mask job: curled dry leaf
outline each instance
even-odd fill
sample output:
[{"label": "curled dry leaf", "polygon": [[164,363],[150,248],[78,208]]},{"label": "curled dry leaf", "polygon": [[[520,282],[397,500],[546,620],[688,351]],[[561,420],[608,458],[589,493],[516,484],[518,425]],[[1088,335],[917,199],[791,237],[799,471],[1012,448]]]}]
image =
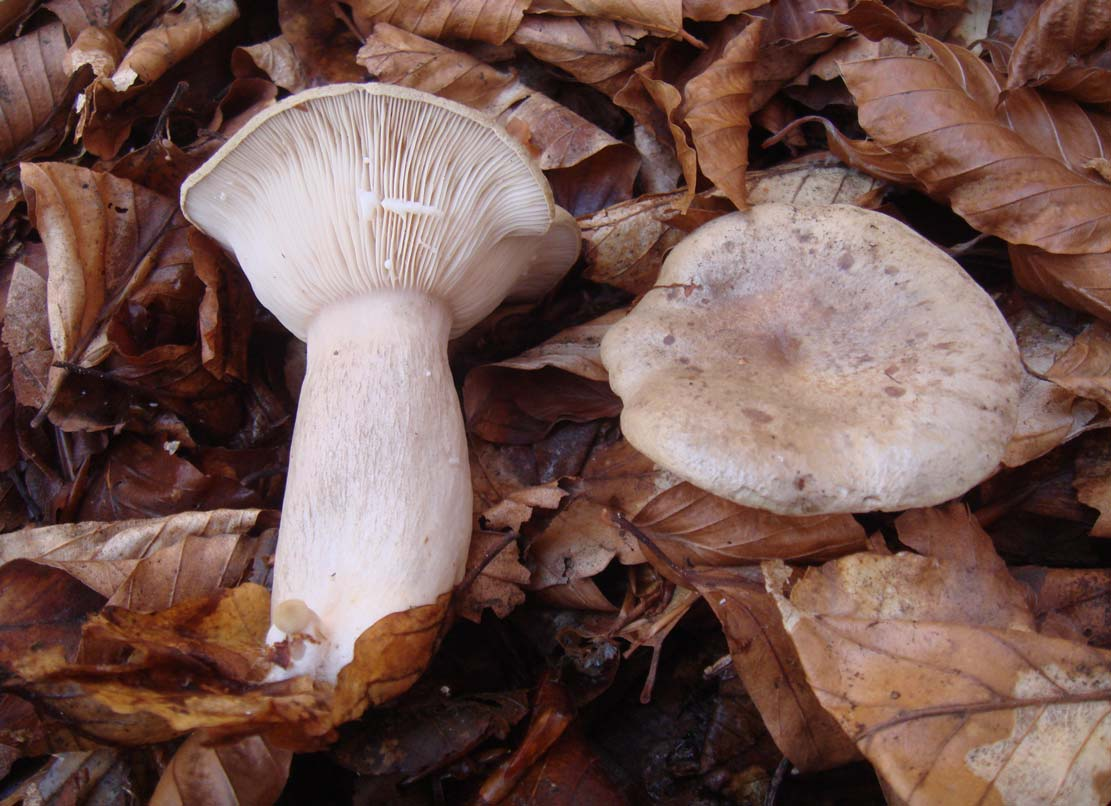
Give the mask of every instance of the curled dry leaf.
[{"label": "curled dry leaf", "polygon": [[1071,346],[1054,364],[1046,374],[1047,378],[1075,395],[1095,401],[1111,410],[1111,331],[1106,325],[1098,321],[1079,334]]},{"label": "curled dry leaf", "polygon": [[548,173],[558,203],[576,216],[604,205],[630,198],[640,160],[635,151],[555,101],[527,87],[513,75],[502,73],[472,57],[382,22],[377,24],[359,52],[357,61],[381,81],[435,93],[493,115],[533,152],[540,167]]},{"label": "curled dry leaf", "polygon": [[1074,67],[1077,60],[1103,45],[1111,36],[1111,4],[1104,0],[1045,0],[1028,21],[1021,35],[1015,43],[1008,68],[1007,89],[1014,89],[1019,87],[1042,84],[1058,76],[1069,67]]},{"label": "curled dry leaf", "polygon": [[646,60],[646,55],[636,47],[636,42],[648,33],[645,29],[599,18],[528,15],[513,35],[513,42],[521,45],[537,58],[565,71],[580,81],[594,87],[612,98],[628,80],[630,73]]},{"label": "curled dry leaf", "polygon": [[286,36],[280,35],[267,41],[247,46],[238,47],[232,52],[231,63],[234,74],[238,77],[245,77],[262,73],[278,86],[292,93],[307,89],[309,85],[305,67],[300,60]]},{"label": "curled dry leaf", "polygon": [[513,359],[479,367],[468,373],[463,389],[464,415],[469,430],[485,440],[510,444],[529,444],[544,436],[559,421],[583,422],[616,415],[620,410],[620,402],[608,388],[606,373],[598,354],[600,340],[612,322],[624,315],[622,311],[614,311],[584,325],[572,327]]},{"label": "curled dry leaf", "polygon": [[780,618],[774,599],[765,591],[757,569],[722,569],[699,580],[700,574],[692,574],[698,590],[710,605],[724,629],[734,667],[748,695],[759,710],[765,726],[781,751],[800,771],[811,772],[848,763],[859,756],[854,745],[834,719],[822,708],[807,681],[797,654]]},{"label": "curled dry leaf", "polygon": [[335,6],[311,0],[278,0],[278,17],[282,34],[302,66],[309,86],[314,86],[332,83],[365,81],[365,72],[355,61],[354,57],[361,43],[359,36],[351,30],[347,22],[336,15]]},{"label": "curled dry leaf", "polygon": [[704,174],[740,209],[747,207],[745,173],[748,161],[748,140],[750,104],[753,90],[754,70],[764,22],[758,19],[727,43],[720,57],[687,82],[683,89],[683,120],[690,128],[699,166]]},{"label": "curled dry leaf", "polygon": [[1022,305],[1008,312],[1008,320],[1016,336],[1025,369],[1020,390],[1018,422],[1002,461],[1006,467],[1018,467],[1041,456],[1077,434],[1100,413],[1097,403],[1080,399],[1075,394],[1045,377],[1056,361],[1068,352],[1073,343],[1073,337],[1063,330],[1044,321],[1028,306]]},{"label": "curled dry leaf", "polygon": [[62,23],[52,23],[0,46],[0,156],[6,161],[20,155],[24,158],[46,151],[63,136],[69,103],[76,91],[63,65],[67,49],[65,33]]},{"label": "curled dry leaf", "polygon": [[567,493],[554,482],[546,484],[514,491],[492,507],[484,511],[481,516],[487,527],[493,529],[507,529],[518,532],[522,524],[531,518],[535,508],[556,509]]},{"label": "curled dry leaf", "polygon": [[72,75],[87,63],[92,69],[94,78],[106,78],[114,72],[124,54],[124,45],[111,31],[94,27],[83,29],[67,52],[63,61],[63,68],[67,75]]},{"label": "curled dry leaf", "polygon": [[243,806],[268,806],[276,801],[286,783],[293,754],[288,750],[276,747],[262,737],[252,736],[229,743],[209,744],[212,740],[201,730],[188,738],[176,751],[164,770],[150,801],[151,806],[184,806],[197,803],[222,804],[239,804]]},{"label": "curled dry leaf", "polygon": [[459,39],[476,40],[498,45],[509,39],[521,23],[529,0],[408,0],[401,2],[394,0],[357,0],[352,3],[352,19],[356,27],[364,37],[370,34],[376,23],[387,23],[430,39]]},{"label": "curled dry leaf", "polygon": [[[128,181],[75,166],[58,163],[23,164],[21,174],[31,219],[45,244],[50,270],[48,284],[48,309],[50,313],[50,335],[56,361],[91,367],[107,356],[107,345],[103,332],[108,319],[132,289],[144,280],[157,258],[157,247],[171,226],[177,204]],[[45,414],[65,379],[66,369],[51,367],[41,417]]]}]

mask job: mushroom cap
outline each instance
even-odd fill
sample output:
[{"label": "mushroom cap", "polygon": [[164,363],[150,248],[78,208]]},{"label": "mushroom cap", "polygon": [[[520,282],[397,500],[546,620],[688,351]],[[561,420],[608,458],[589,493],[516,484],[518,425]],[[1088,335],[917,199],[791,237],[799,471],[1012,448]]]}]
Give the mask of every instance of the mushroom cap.
[{"label": "mushroom cap", "polygon": [[1015,338],[990,297],[950,257],[904,225],[885,215],[845,205],[804,207],[770,203],[715,219],[685,238],[666,259],[655,288],[602,339],[601,354],[613,388],[625,403],[620,422],[628,441],[656,462],[700,487],[735,502],[784,514],[875,511],[934,505],[962,494],[994,472],[1015,427],[1021,366]]},{"label": "mushroom cap", "polygon": [[536,302],[556,286],[579,257],[581,246],[581,232],[577,221],[566,209],[556,206],[554,218],[542,245],[535,251],[526,270],[519,278],[506,298],[506,302],[517,303]]},{"label": "mushroom cap", "polygon": [[460,335],[496,307],[525,271],[553,221],[554,207],[548,182],[523,147],[490,118],[460,104],[407,88],[374,83],[333,85],[298,93],[257,115],[182,184],[181,205],[186,217],[236,255],[260,300],[292,332],[303,339],[313,316],[327,305],[382,288],[420,290],[442,300],[453,313],[452,336]]}]

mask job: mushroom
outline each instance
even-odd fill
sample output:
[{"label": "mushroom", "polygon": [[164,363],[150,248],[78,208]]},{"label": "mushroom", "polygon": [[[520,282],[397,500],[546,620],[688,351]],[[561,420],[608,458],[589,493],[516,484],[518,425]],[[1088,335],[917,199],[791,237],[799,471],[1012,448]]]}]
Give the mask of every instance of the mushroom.
[{"label": "mushroom", "polygon": [[472,527],[469,465],[461,410],[446,355],[446,344],[492,311],[530,267],[532,256],[572,239],[566,219],[558,219],[546,179],[522,147],[492,120],[463,106],[417,91],[381,84],[332,85],[297,94],[256,116],[183,184],[180,202],[186,217],[237,256],[259,300],[296,336],[308,342],[307,370],[297,410],[274,574],[270,643],[285,642],[293,661],[271,674],[272,679],[306,673],[329,682],[352,660],[356,638],[386,615],[442,602],[462,577]]},{"label": "mushroom", "polygon": [[903,509],[938,504],[962,494],[996,470],[1016,423],[1021,366],[1014,337],[990,297],[947,255],[901,223],[885,215],[845,205],[803,207],[769,203],[718,218],[693,232],[666,259],[655,287],[603,339],[600,355],[622,404],[621,427],[629,442],[658,464],[706,490],[741,504],[790,515]]}]

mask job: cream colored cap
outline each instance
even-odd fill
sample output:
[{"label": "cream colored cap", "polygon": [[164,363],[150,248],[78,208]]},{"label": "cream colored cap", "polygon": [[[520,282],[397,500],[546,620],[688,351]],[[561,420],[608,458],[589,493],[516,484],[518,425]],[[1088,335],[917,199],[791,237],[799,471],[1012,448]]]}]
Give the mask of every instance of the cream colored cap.
[{"label": "cream colored cap", "polygon": [[453,313],[452,336],[461,334],[497,306],[527,268],[552,223],[555,210],[547,180],[522,147],[491,119],[462,105],[410,89],[381,84],[339,84],[298,93],[256,116],[183,184],[180,201],[186,217],[236,255],[261,302],[292,332],[303,339],[314,314],[329,304],[379,288],[418,289],[444,301]]},{"label": "cream colored cap", "polygon": [[601,354],[612,386],[625,403],[620,422],[628,441],[654,461],[704,489],[737,502],[783,514],[896,510],[937,504],[961,495],[995,471],[1015,426],[1021,366],[1015,339],[990,297],[947,255],[892,217],[850,206],[798,207],[768,203],[706,223],[678,245],[665,261],[655,288],[602,341]]}]

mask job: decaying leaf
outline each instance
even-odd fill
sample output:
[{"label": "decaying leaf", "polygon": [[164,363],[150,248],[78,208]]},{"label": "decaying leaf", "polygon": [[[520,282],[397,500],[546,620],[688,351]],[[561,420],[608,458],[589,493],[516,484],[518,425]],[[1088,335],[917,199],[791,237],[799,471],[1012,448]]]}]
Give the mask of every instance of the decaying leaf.
[{"label": "decaying leaf", "polygon": [[270,804],[276,801],[285,785],[292,756],[292,752],[274,746],[261,737],[253,736],[230,743],[207,744],[212,740],[199,730],[177,749],[163,773],[150,801],[153,806],[185,806],[192,803]]},{"label": "decaying leaf", "polygon": [[500,618],[505,618],[516,607],[525,601],[524,587],[528,585],[531,573],[519,562],[519,552],[515,542],[505,543],[503,534],[476,530],[472,535],[466,568],[469,575],[481,567],[481,572],[463,589],[457,593],[453,605],[458,614],[477,623],[481,619],[483,610],[489,608]]},{"label": "decaying leaf", "polygon": [[447,0],[421,0],[406,2],[394,0],[357,0],[352,6],[352,18],[356,28],[366,37],[377,23],[388,23],[423,37],[434,39],[467,39],[500,44],[510,38],[521,23],[528,0],[467,0],[451,2]]},{"label": "decaying leaf", "polygon": [[309,86],[305,68],[287,38],[280,35],[264,42],[236,49],[232,56],[232,68],[237,76],[245,76],[260,71],[278,86],[290,92],[295,92],[305,89]]},{"label": "decaying leaf", "polygon": [[1073,483],[1079,501],[1099,511],[1101,516],[1092,527],[1090,534],[1094,537],[1111,537],[1111,458],[1111,446],[1106,439],[1096,439],[1084,445],[1076,460],[1076,473]]},{"label": "decaying leaf", "polygon": [[[35,30],[0,46],[0,156],[7,160],[20,154],[26,157],[48,150],[63,130],[69,103],[75,93],[63,64],[67,48],[64,29],[61,23],[54,23]],[[60,114],[61,121],[54,119]]]},{"label": "decaying leaf", "polygon": [[537,15],[527,15],[513,35],[513,41],[523,46],[534,56],[567,72],[579,80],[596,88],[612,98],[628,80],[629,73],[646,60],[645,54],[635,46],[637,41],[647,34],[646,30],[625,24],[592,17],[564,17]]},{"label": "decaying leaf", "polygon": [[[1103,733],[1111,690],[1108,666],[1111,656],[1095,648],[1034,633],[1032,613],[1022,610],[1021,597],[983,536],[970,547],[945,532],[955,518],[966,518],[959,509],[921,512],[905,526],[907,539],[936,553],[933,559],[914,555],[852,555],[808,572],[784,595],[785,568],[766,563],[765,575],[814,691],[900,799],[908,803],[999,798],[1005,801],[1034,797],[1042,802],[1100,803],[1108,796],[1106,770],[1110,764]],[[959,593],[996,577],[995,593],[976,587],[972,597]]]},{"label": "decaying leaf", "polygon": [[1058,76],[1076,61],[1107,42],[1111,35],[1111,8],[1105,0],[1049,0],[1040,5],[1015,43],[1011,56],[1007,84],[1008,89],[1045,83]]}]

